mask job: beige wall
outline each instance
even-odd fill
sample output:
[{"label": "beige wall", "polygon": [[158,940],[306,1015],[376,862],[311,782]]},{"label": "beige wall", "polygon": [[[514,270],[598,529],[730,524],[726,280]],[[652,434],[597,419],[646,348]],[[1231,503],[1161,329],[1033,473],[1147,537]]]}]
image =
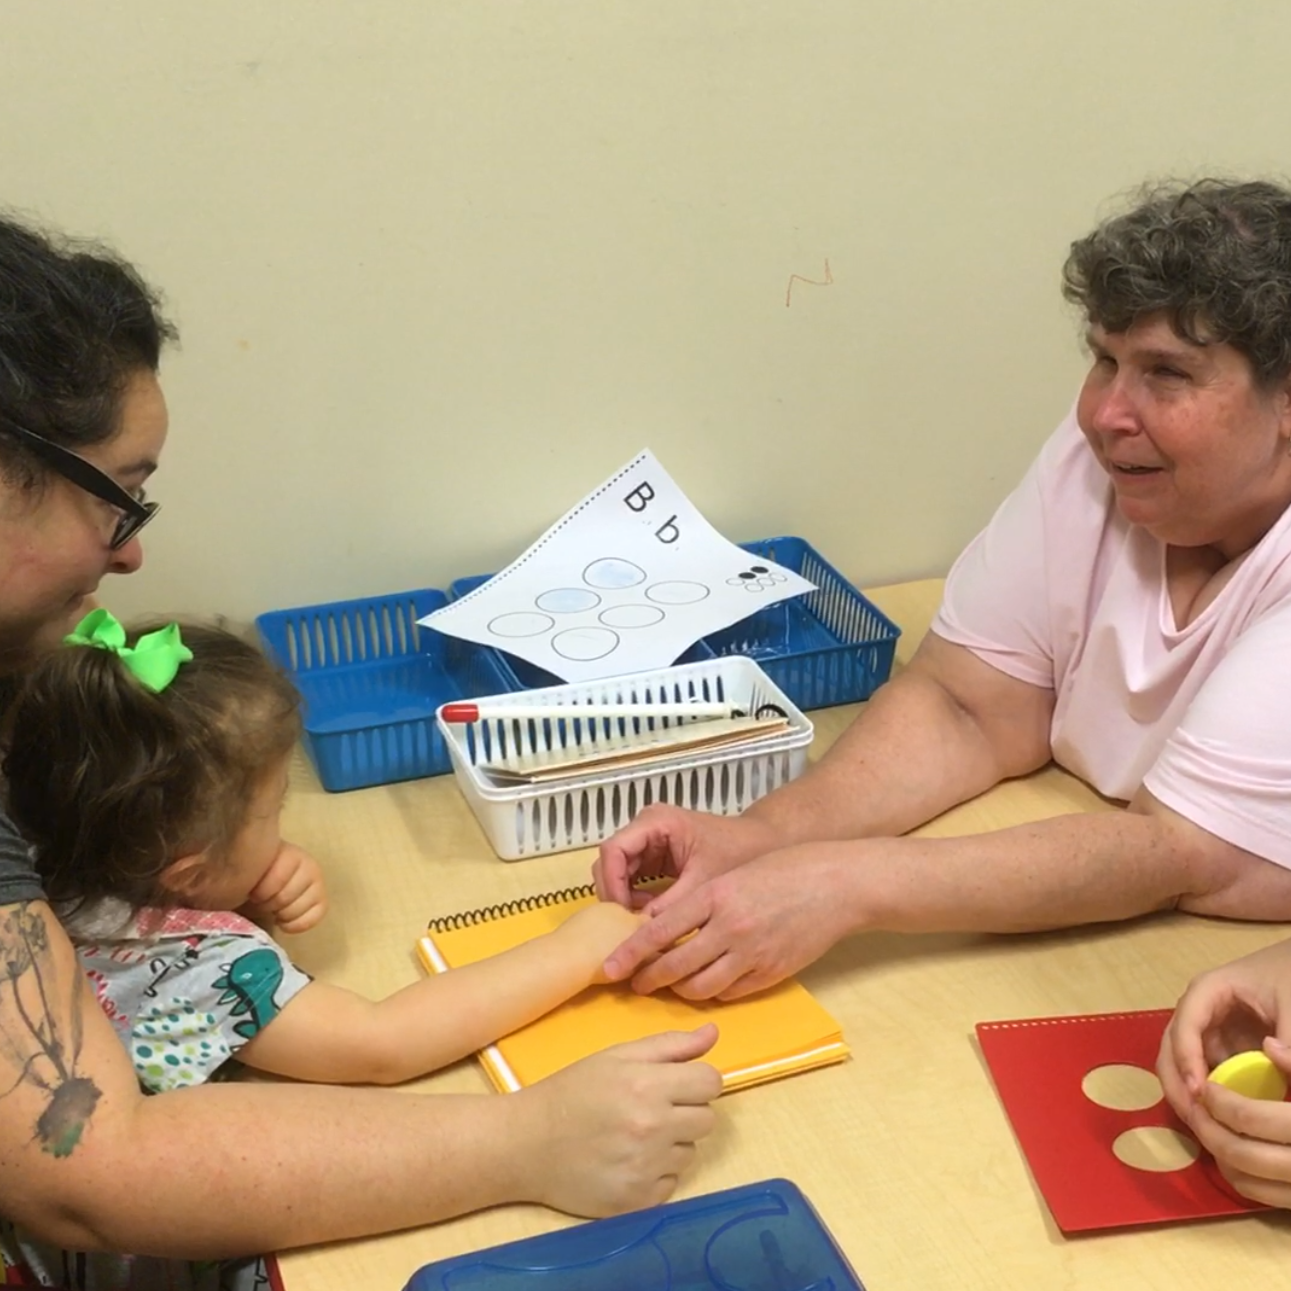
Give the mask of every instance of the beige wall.
[{"label": "beige wall", "polygon": [[[1061,5],[1028,0],[786,0],[761,4],[716,0],[431,0],[421,3],[4,0],[0,30],[0,201],[63,228],[110,239],[163,288],[184,340],[162,370],[174,416],[144,573],[105,591],[119,608],[222,612],[243,620],[264,609],[427,585],[499,566],[641,446],[651,446],[701,509],[732,539],[801,533],[859,582],[941,572],[1010,486],[1073,396],[1081,365],[1074,326],[1055,287],[1065,248],[1121,190],[1150,174],[1291,170],[1291,6],[1282,1],[1093,0]],[[787,287],[791,273],[820,279],[828,258],[833,285]]]}]

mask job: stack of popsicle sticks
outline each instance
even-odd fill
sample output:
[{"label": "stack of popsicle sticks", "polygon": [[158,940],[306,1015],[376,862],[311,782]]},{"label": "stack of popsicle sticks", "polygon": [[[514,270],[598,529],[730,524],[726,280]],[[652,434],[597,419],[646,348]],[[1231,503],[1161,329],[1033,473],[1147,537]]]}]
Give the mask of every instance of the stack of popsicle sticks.
[{"label": "stack of popsicle sticks", "polygon": [[641,768],[670,761],[680,754],[729,748],[755,743],[788,730],[789,718],[779,711],[749,717],[727,704],[695,703],[676,704],[573,704],[542,707],[462,704],[446,705],[441,711],[445,721],[554,722],[585,723],[595,738],[571,741],[571,748],[561,748],[559,739],[551,741],[554,747],[538,749],[501,763],[481,763],[480,770],[499,783],[536,785],[606,771]]}]

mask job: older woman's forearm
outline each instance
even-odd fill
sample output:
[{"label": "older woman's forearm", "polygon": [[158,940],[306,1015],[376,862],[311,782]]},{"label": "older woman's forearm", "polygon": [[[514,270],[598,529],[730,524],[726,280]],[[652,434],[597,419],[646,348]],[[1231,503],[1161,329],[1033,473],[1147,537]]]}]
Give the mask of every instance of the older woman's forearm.
[{"label": "older woman's forearm", "polygon": [[1053,701],[1050,693],[1003,675],[962,649],[930,635],[914,661],[890,683],[880,689],[826,755],[802,777],[753,805],[745,815],[772,829],[783,846],[802,842],[901,835],[1007,778],[1030,772],[1049,761],[1048,724]]},{"label": "older woman's forearm", "polygon": [[958,931],[1012,933],[1119,920],[1173,907],[1254,919],[1291,919],[1291,872],[1222,844],[1196,827],[1147,813],[1119,812],[1068,815],[989,833],[947,839],[903,838],[865,840],[856,844],[855,869],[846,894],[853,928],[907,932]]}]

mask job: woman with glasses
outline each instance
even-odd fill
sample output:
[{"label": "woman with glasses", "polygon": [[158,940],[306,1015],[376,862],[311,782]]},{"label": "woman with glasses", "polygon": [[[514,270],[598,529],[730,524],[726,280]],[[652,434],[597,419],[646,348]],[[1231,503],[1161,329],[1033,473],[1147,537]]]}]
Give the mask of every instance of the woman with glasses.
[{"label": "woman with glasses", "polygon": [[[0,814],[0,1216],[67,1250],[114,1251],[167,1259],[166,1271],[122,1266],[130,1285],[213,1286],[233,1275],[208,1262],[405,1227],[508,1201],[536,1201],[580,1214],[602,1214],[663,1201],[712,1121],[705,1104],[721,1090],[715,1070],[695,1060],[712,1042],[711,1033],[673,1034],[612,1050],[508,1099],[420,1097],[373,1089],[222,1083],[144,1098],[128,1057],[85,981],[68,939],[45,901],[25,844],[6,817]],[[108,573],[133,573],[142,563],[139,531],[158,511],[143,491],[159,462],[167,434],[167,409],[157,377],[161,348],[174,334],[135,271],[96,248],[68,247],[0,218],[0,680],[11,693],[32,660],[61,644]],[[84,1284],[85,1263],[69,1252],[63,1282],[71,1289]]]}]

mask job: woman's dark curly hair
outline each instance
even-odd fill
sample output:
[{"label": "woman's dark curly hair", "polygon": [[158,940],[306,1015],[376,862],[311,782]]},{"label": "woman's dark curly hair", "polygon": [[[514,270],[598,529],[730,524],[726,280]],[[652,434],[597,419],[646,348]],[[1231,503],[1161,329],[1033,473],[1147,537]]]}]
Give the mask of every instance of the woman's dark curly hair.
[{"label": "woman's dark curly hair", "polygon": [[0,473],[16,484],[32,489],[46,479],[48,468],[15,437],[2,432],[13,423],[74,451],[109,439],[118,428],[122,396],[131,377],[139,371],[157,372],[163,342],[175,339],[175,330],[160,314],[156,295],[130,265],[98,245],[53,239],[14,220],[0,217]]},{"label": "woman's dark curly hair", "polygon": [[[299,734],[299,697],[289,678],[253,646],[224,630],[181,623],[181,635],[194,656],[160,694],[143,687],[112,651],[86,646],[64,647],[48,654],[25,680],[9,712],[3,765],[10,816],[34,851],[36,866],[50,901],[73,902],[116,896],[134,907],[173,904],[174,898],[161,888],[160,875],[173,860],[207,849],[216,862],[245,823],[249,806],[267,776],[288,754]],[[141,624],[129,629],[129,642],[162,624]]]},{"label": "woman's dark curly hair", "polygon": [[1087,236],[1073,243],[1063,269],[1063,295],[1082,308],[1089,323],[1113,332],[1123,332],[1143,316],[1162,312],[1180,337],[1197,344],[1228,343],[1249,359],[1256,382],[1267,389],[1291,374],[1291,191],[1270,181],[1239,182],[1208,178],[1189,183],[1170,181],[1142,189],[1133,208],[1105,221]]}]

